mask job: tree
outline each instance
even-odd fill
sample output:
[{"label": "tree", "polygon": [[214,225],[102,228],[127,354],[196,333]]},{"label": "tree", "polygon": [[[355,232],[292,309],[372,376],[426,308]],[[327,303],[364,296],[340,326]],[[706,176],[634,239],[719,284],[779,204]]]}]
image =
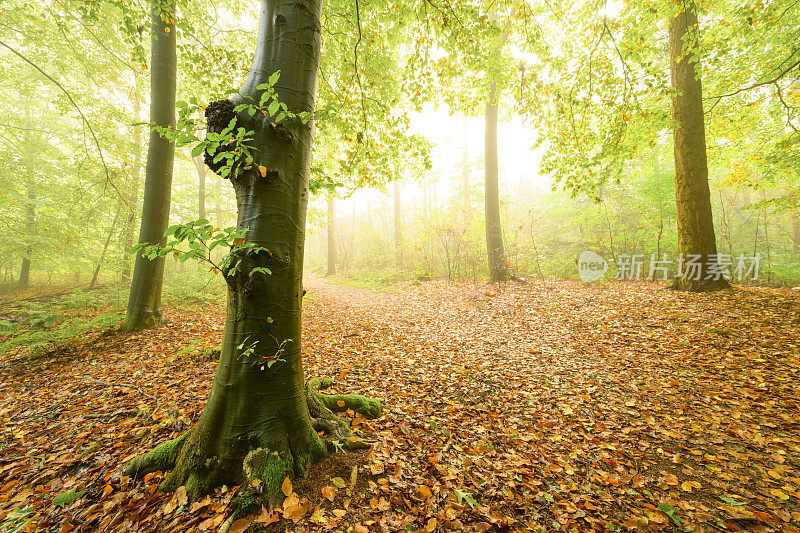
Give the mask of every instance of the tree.
[{"label": "tree", "polygon": [[[311,463],[335,448],[334,440],[347,447],[364,446],[364,442],[350,438],[349,427],[330,410],[340,404],[372,417],[380,415],[380,402],[353,395],[329,396],[317,392],[329,382],[317,379],[306,383],[301,358],[302,277],[305,223],[312,147],[313,122],[300,119],[313,117],[321,48],[321,0],[262,0],[258,39],[251,71],[238,93],[229,100],[214,101],[206,108],[207,140],[215,144],[206,150],[206,161],[213,170],[229,177],[236,193],[238,209],[237,227],[246,241],[231,249],[228,265],[220,265],[228,287],[228,309],[219,365],[210,396],[197,424],[186,433],[133,460],[126,469],[132,475],[173,468],[161,487],[167,491],[185,485],[190,496],[196,497],[219,484],[237,484],[249,480],[262,479],[265,493],[275,505],[282,501],[281,484],[286,477],[301,476]],[[249,138],[246,146],[229,147],[218,160],[217,146],[230,138],[232,130]],[[272,90],[281,103],[258,108],[252,115],[248,112]],[[326,443],[316,431],[325,431],[331,440]],[[221,160],[228,156],[230,163],[226,168]]]},{"label": "tree", "polygon": [[396,266],[399,270],[403,268],[403,254],[402,243],[403,245],[402,229],[401,190],[399,180],[395,180],[393,186],[394,239],[395,256]]},{"label": "tree", "polygon": [[[175,20],[175,0],[153,0],[151,8],[151,29],[152,33],[151,66],[150,120],[153,125],[164,128],[174,127],[177,68]],[[168,225],[175,144],[154,128],[150,135],[145,173],[145,182],[139,240],[140,244],[166,243],[164,233]],[[135,262],[126,315],[122,328],[129,331],[141,330],[158,324],[162,321],[161,296],[164,268],[164,258],[160,257],[150,260],[138,252]]]},{"label": "tree", "polygon": [[336,254],[335,231],[335,201],[333,197],[329,197],[327,201],[327,254],[327,269],[326,276],[331,276],[336,274]]},{"label": "tree", "polygon": [[[123,233],[123,245],[122,270],[121,277],[124,283],[131,280],[131,264],[130,257],[131,249],[134,245],[133,241],[137,207],[138,206],[141,171],[142,142],[141,125],[135,124],[133,128],[134,144],[133,164],[131,172],[132,176],[132,181]],[[138,75],[136,75],[135,88],[133,92],[134,108],[134,122],[139,122],[141,106],[141,94]]]},{"label": "tree", "polygon": [[696,292],[718,290],[729,286],[722,275],[717,275],[717,251],[710,199],[700,65],[698,57],[698,25],[696,4],[689,2],[669,21],[669,34],[672,82],[674,91],[672,99],[676,203],[677,209],[678,247],[685,263],[671,286],[676,289]]},{"label": "tree", "polygon": [[508,278],[508,269],[503,246],[502,227],[500,215],[499,182],[497,144],[497,104],[495,100],[496,86],[493,81],[489,96],[489,100],[486,105],[485,121],[485,226],[490,280],[495,282],[504,281]]},{"label": "tree", "polygon": [[198,214],[199,218],[204,219],[206,218],[206,180],[207,168],[203,160],[203,158],[198,155],[192,159],[196,167],[198,178]]}]

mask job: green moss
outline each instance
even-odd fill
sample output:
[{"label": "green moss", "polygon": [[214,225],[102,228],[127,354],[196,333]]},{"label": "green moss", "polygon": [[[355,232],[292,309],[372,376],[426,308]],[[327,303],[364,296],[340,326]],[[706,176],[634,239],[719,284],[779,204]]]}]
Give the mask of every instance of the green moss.
[{"label": "green moss", "polygon": [[303,475],[311,463],[327,454],[327,448],[325,443],[316,432],[311,432],[309,447],[308,451],[302,451],[296,454],[295,459],[295,475],[299,476]]},{"label": "green moss", "polygon": [[[378,400],[359,395],[328,395],[320,394],[319,396],[324,405],[333,412],[340,412],[349,409],[359,413],[366,418],[372,419],[380,417],[382,412],[382,405]],[[343,407],[339,406],[340,401],[345,403]]]},{"label": "green moss", "polygon": [[232,505],[236,512],[236,516],[241,517],[252,515],[258,513],[262,504],[262,498],[252,492],[246,491],[240,493],[232,499]]},{"label": "green moss", "polygon": [[127,465],[125,470],[128,475],[141,476],[157,471],[164,471],[172,469],[175,465],[178,454],[188,433],[185,433],[175,439],[162,443],[149,452],[135,458]]},{"label": "green moss", "polygon": [[191,474],[187,480],[185,486],[186,486],[187,494],[191,495],[192,499],[197,498],[203,492],[203,488],[199,477],[195,474]]},{"label": "green moss", "polygon": [[333,385],[333,380],[328,377],[321,378],[317,377],[309,380],[308,385],[311,390],[319,390],[327,388]]},{"label": "green moss", "polygon": [[271,503],[281,502],[283,497],[281,490],[282,483],[286,477],[293,477],[295,460],[289,452],[283,454],[263,448],[258,448],[248,453],[243,462],[243,469],[248,479],[262,479]]}]

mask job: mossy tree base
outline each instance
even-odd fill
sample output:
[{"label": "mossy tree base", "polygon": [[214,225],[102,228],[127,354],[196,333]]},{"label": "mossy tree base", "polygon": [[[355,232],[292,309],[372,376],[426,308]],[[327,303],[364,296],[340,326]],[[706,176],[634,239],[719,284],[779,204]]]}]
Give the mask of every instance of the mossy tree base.
[{"label": "mossy tree base", "polygon": [[140,477],[155,471],[171,471],[159,488],[168,492],[185,485],[189,499],[195,500],[222,484],[235,485],[259,479],[265,500],[275,507],[283,502],[281,487],[284,479],[302,477],[312,463],[339,449],[351,450],[368,448],[370,444],[354,436],[346,420],[336,415],[334,411],[352,410],[367,418],[378,418],[383,410],[379,401],[358,395],[328,395],[317,392],[333,383],[328,379],[315,379],[306,384],[303,405],[308,405],[305,415],[283,411],[289,416],[268,416],[269,421],[257,435],[250,433],[246,439],[236,438],[236,434],[209,431],[209,426],[202,417],[196,426],[179,437],[161,444],[149,452],[133,459],[125,467],[126,476]]},{"label": "mossy tree base", "polygon": [[713,292],[731,288],[729,282],[724,279],[712,280],[699,280],[680,277],[676,277],[669,286],[670,289],[678,291],[699,293],[700,292]]}]

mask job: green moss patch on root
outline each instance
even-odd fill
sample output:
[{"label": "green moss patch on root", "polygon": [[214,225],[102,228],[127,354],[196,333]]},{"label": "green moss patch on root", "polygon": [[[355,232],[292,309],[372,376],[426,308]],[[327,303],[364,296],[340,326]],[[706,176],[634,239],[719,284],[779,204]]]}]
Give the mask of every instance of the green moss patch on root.
[{"label": "green moss patch on root", "polygon": [[177,458],[182,448],[188,434],[188,432],[172,440],[162,443],[149,452],[132,459],[125,467],[125,474],[134,477],[140,477],[153,472],[170,470],[175,466]]},{"label": "green moss patch on root", "polygon": [[264,484],[270,502],[282,501],[281,485],[286,477],[293,477],[295,461],[290,453],[281,454],[276,451],[271,451],[265,448],[257,448],[248,453],[243,462],[244,473],[249,480],[261,479]]},{"label": "green moss patch on root", "polygon": [[334,382],[329,378],[315,378],[308,381],[306,389],[306,397],[312,419],[312,425],[316,431],[322,432],[329,452],[333,452],[339,449],[355,450],[369,448],[370,444],[360,439],[354,437],[347,420],[334,413],[350,410],[360,414],[366,418],[372,419],[380,417],[382,413],[382,405],[378,400],[359,395],[335,395],[321,394],[318,390],[330,387]]},{"label": "green moss patch on root", "polygon": [[329,409],[334,412],[342,412],[348,410],[352,410],[357,413],[359,413],[366,418],[371,419],[379,418],[382,413],[382,405],[378,400],[359,395],[348,394],[344,395],[327,395],[318,393],[317,395],[321,402]]}]

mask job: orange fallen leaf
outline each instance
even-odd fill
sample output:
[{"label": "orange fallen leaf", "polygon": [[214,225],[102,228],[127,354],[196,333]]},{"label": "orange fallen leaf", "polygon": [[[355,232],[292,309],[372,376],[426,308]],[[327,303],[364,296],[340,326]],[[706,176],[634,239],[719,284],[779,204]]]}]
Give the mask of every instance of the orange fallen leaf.
[{"label": "orange fallen leaf", "polygon": [[321,490],[322,495],[327,499],[333,503],[337,490],[333,487],[329,485],[324,487]]},{"label": "orange fallen leaf", "polygon": [[246,519],[238,519],[232,523],[229,529],[228,528],[229,533],[242,533],[252,524],[252,520]]},{"label": "orange fallen leaf", "polygon": [[284,495],[287,497],[291,496],[293,491],[293,487],[291,481],[287,476],[283,481],[281,489]]}]

